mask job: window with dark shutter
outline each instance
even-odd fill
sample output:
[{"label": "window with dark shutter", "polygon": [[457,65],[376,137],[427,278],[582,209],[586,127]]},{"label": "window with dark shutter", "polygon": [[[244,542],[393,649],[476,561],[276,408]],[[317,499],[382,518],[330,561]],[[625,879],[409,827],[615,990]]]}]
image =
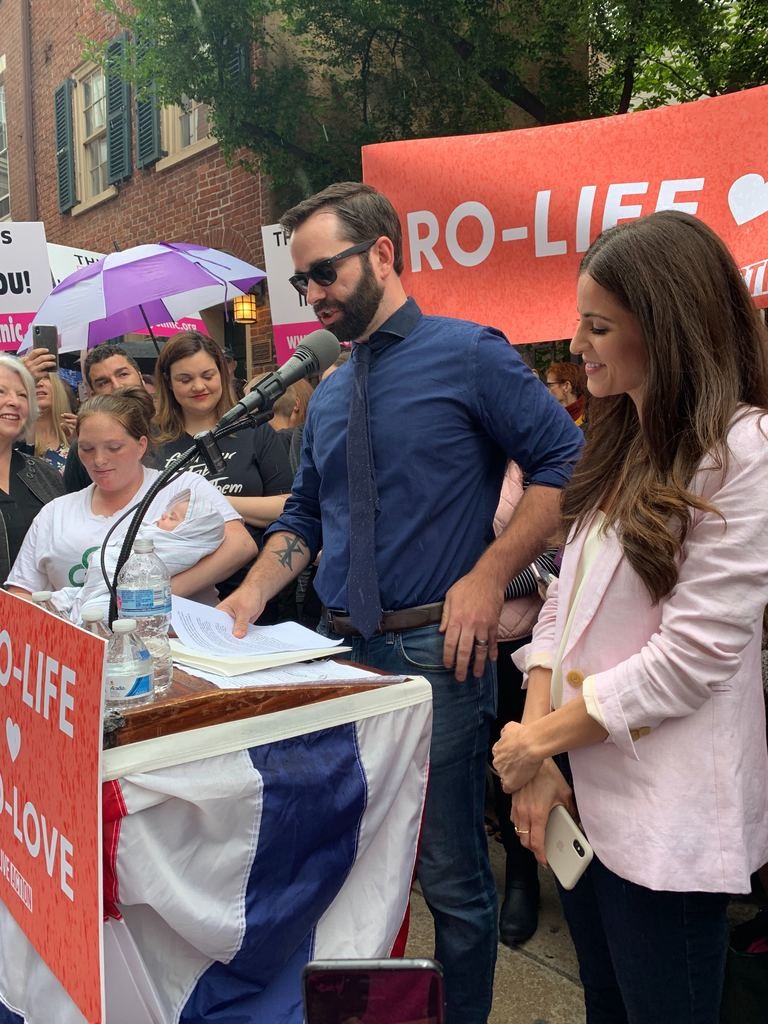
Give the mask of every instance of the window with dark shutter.
[{"label": "window with dark shutter", "polygon": [[[136,136],[137,166],[141,169],[147,168],[159,160],[164,154],[161,148],[160,115],[160,107],[157,100],[154,84],[136,100]],[[136,46],[140,53],[146,52],[149,45],[145,39],[137,40]]]},{"label": "window with dark shutter", "polygon": [[154,88],[152,88],[148,97],[136,101],[137,167],[144,169],[159,160],[163,154],[161,150],[160,139],[160,109],[158,105]]},{"label": "window with dark shutter", "polygon": [[241,43],[233,44],[232,53],[226,65],[226,71],[229,77],[233,79],[242,77],[244,78],[249,70],[249,49],[247,45]]},{"label": "window with dark shutter", "polygon": [[73,81],[68,79],[57,88],[54,95],[57,179],[59,207],[60,212],[65,213],[77,204],[74,153],[72,109]]},{"label": "window with dark shutter", "polygon": [[122,80],[118,74],[110,71],[110,65],[124,55],[127,36],[122,34],[109,44],[107,51],[107,75],[106,79],[107,115],[107,183],[112,184],[129,178],[132,172],[130,108],[131,104],[131,93],[130,84]]}]

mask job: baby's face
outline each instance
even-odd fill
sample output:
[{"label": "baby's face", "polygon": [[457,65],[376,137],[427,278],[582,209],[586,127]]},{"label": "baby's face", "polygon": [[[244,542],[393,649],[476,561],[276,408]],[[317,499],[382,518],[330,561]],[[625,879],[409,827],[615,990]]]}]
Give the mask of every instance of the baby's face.
[{"label": "baby's face", "polygon": [[160,528],[166,531],[173,531],[185,519],[189,503],[188,501],[179,501],[168,507],[161,515],[156,524]]}]

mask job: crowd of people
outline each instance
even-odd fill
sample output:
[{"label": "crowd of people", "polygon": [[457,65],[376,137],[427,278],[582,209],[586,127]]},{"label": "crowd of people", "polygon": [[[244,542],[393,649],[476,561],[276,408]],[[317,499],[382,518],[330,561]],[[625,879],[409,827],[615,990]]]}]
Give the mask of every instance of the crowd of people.
[{"label": "crowd of people", "polygon": [[[583,829],[595,857],[572,891],[559,891],[580,964],[588,1024],[717,1024],[724,969],[729,895],[751,891],[751,875],[768,861],[768,761],[760,664],[763,614],[768,598],[768,519],[760,482],[768,477],[768,357],[766,330],[729,251],[704,223],[682,212],[660,212],[603,232],[582,259],[577,290],[579,325],[571,345],[572,361],[551,363],[542,381],[494,328],[423,313],[403,288],[402,227],[386,196],[360,183],[339,183],[300,203],[282,217],[295,270],[291,281],[324,326],[352,349],[317,387],[288,390],[270,422],[222,440],[223,472],[214,475],[202,458],[157,498],[146,519],[161,529],[172,498],[171,523],[215,512],[219,540],[172,576],[173,592],[218,601],[241,637],[249,624],[285,615],[284,595],[315,589],[320,631],[352,646],[351,659],[391,672],[424,675],[433,689],[433,723],[429,784],[416,874],[435,923],[435,954],[445,973],[448,1024],[486,1024],[491,1006],[497,942],[524,943],[536,929],[546,822],[554,806],[564,805]],[[127,349],[105,344],[89,353],[83,371],[91,394],[74,416],[64,408],[43,354],[0,358],[0,564],[7,588],[18,594],[80,587],[108,529],[186,449],[236,402],[227,356],[210,338],[185,331],[166,343],[157,361],[150,395]],[[505,891],[499,914],[486,833],[488,779],[506,857]]]}]

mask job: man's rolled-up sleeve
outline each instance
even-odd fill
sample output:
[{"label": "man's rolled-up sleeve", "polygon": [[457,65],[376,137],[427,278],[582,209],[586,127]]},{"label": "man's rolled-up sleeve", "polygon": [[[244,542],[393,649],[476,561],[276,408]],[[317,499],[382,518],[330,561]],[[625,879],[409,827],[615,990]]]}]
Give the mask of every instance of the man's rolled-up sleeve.
[{"label": "man's rolled-up sleeve", "polygon": [[302,538],[309,548],[310,561],[314,561],[322,547],[322,530],[319,499],[320,477],[312,455],[312,435],[311,408],[304,429],[302,440],[301,460],[293,484],[291,495],[287,500],[282,515],[265,530],[264,539],[277,532],[289,532]]},{"label": "man's rolled-up sleeve", "polygon": [[581,454],[583,435],[569,415],[520,357],[502,334],[490,328],[479,328],[474,344],[468,370],[477,407],[476,412],[487,431],[523,470],[530,484],[561,488],[566,485]]}]

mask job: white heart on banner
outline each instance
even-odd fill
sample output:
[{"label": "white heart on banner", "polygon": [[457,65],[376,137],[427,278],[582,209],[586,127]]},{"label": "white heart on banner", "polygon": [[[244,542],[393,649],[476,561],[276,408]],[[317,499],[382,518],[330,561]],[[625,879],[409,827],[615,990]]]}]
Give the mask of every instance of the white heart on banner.
[{"label": "white heart on banner", "polygon": [[7,716],[5,725],[6,739],[12,761],[15,762],[20,752],[21,740],[21,733],[20,726]]},{"label": "white heart on banner", "polygon": [[758,173],[748,173],[735,180],[729,189],[728,198],[729,208],[736,223],[740,226],[768,212],[768,182]]}]

